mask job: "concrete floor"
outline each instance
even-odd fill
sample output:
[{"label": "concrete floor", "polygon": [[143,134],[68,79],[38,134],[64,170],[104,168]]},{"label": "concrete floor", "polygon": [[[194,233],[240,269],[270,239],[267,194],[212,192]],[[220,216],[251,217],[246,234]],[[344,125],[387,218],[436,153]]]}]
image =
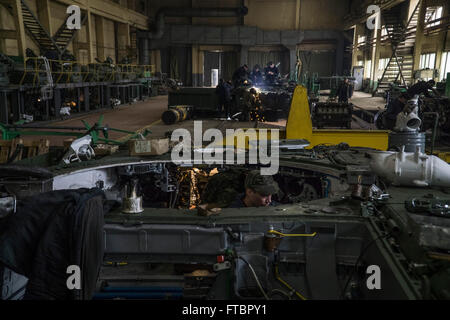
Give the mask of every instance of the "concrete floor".
[{"label": "concrete floor", "polygon": [[[386,103],[383,97],[372,97],[372,94],[359,91],[354,91],[352,98],[349,99],[349,102],[353,103],[356,106],[366,110],[375,110],[384,109]],[[323,102],[327,101],[330,90],[320,90],[321,95],[318,101]]]},{"label": "concrete floor", "polygon": [[386,103],[383,97],[372,97],[372,95],[371,94],[359,91],[355,91],[352,97],[349,102],[350,102],[359,107],[366,110],[375,110],[384,109]]},{"label": "concrete floor", "polygon": [[[100,115],[104,115],[103,125],[107,125],[111,128],[115,128],[124,130],[141,132],[145,129],[149,129],[152,133],[147,137],[163,137],[168,135],[174,130],[181,127],[188,129],[192,134],[194,127],[194,120],[189,120],[172,125],[166,125],[160,120],[162,114],[167,108],[168,96],[158,96],[150,98],[145,101],[135,103],[130,105],[120,106],[113,109],[109,109],[78,116],[74,115],[71,119],[46,123],[44,127],[48,125],[55,126],[69,126],[78,127],[83,126],[81,120],[84,120],[90,124],[93,124],[98,121]],[[359,107],[366,110],[375,110],[384,108],[384,99],[379,97],[373,97],[369,94],[362,92],[355,92],[350,102]],[[202,121],[202,128],[203,132],[210,128],[217,128],[224,132],[228,128],[252,128],[256,125],[250,122],[246,123],[234,121],[228,121],[221,119],[208,119]],[[63,145],[64,140],[71,137],[51,136],[32,136],[23,138],[27,140],[35,140],[41,138],[49,139],[52,146]],[[284,129],[286,124],[286,120],[282,119],[277,122],[258,123],[258,127],[275,128]],[[355,118],[352,124],[352,128],[357,129],[373,129],[373,126],[363,123]],[[124,133],[110,132],[110,138],[115,139],[126,139],[128,135]]]},{"label": "concrete floor", "polygon": [[[111,128],[120,129],[130,131],[136,131],[160,120],[162,114],[167,108],[167,96],[157,96],[146,100],[129,105],[120,106],[113,109],[108,109],[97,112],[75,116],[70,119],[48,123],[43,126],[61,126],[80,127],[84,126],[81,120],[85,120],[88,124],[92,125],[99,120],[100,115],[104,115],[103,125],[107,125]],[[71,137],[51,136],[42,136],[42,138],[49,139],[52,146],[63,145],[63,141]],[[128,134],[124,133],[110,132],[109,138],[114,139],[119,139],[124,137]],[[35,140],[41,138],[41,136],[25,137],[23,139],[30,140]]]}]

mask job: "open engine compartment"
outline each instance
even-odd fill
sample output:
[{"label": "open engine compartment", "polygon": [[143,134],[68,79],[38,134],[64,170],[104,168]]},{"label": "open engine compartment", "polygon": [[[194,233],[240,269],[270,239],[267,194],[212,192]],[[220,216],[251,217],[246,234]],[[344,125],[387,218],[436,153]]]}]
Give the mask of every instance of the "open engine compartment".
[{"label": "open engine compartment", "polygon": [[[265,299],[295,299],[418,299],[417,287],[406,281],[384,241],[373,242],[378,236],[373,226],[357,218],[328,219],[323,217],[315,219],[299,218],[304,208],[288,210],[295,218],[274,218],[265,212],[258,215],[260,222],[255,218],[248,222],[227,224],[212,222],[206,225],[152,224],[135,225],[107,224],[105,228],[105,262],[101,270],[94,299],[114,298],[209,299]],[[369,290],[366,284],[370,275],[366,271],[370,265],[378,265],[382,271],[382,290]],[[271,237],[267,230],[275,230],[285,234],[317,234],[313,237]],[[265,207],[262,211],[271,211]]]},{"label": "open engine compartment", "polygon": [[[425,204],[429,193],[436,195],[431,201],[439,206],[447,191],[428,188],[401,188],[388,185],[368,169],[365,149],[322,148],[280,158],[279,172],[274,176],[281,190],[273,199],[276,206],[247,208],[227,208],[225,203],[239,193],[245,173],[259,167],[252,165],[180,165],[168,160],[116,159],[112,161],[86,163],[69,167],[54,167],[47,170],[11,170],[1,174],[0,184],[16,196],[18,201],[50,192],[73,190],[99,190],[110,205],[104,213],[104,225],[101,231],[103,257],[95,288],[94,299],[328,299],[439,299],[447,297],[448,251],[450,247],[448,218],[429,215],[426,207],[408,208],[412,196],[422,200],[421,205]],[[20,298],[19,290],[25,290],[27,279],[6,269],[3,274],[9,274],[8,280],[3,279],[3,298]],[[202,203],[223,203],[217,215],[201,215],[197,209]],[[219,190],[236,188],[231,195]],[[134,193],[126,189],[134,185]]]}]

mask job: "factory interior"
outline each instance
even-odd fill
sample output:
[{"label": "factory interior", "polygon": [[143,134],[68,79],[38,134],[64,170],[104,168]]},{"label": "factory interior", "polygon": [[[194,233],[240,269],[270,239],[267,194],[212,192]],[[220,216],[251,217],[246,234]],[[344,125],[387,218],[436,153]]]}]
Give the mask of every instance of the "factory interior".
[{"label": "factory interior", "polygon": [[254,301],[283,300],[450,300],[450,14],[450,1],[442,0],[0,0],[0,300],[216,300]]}]

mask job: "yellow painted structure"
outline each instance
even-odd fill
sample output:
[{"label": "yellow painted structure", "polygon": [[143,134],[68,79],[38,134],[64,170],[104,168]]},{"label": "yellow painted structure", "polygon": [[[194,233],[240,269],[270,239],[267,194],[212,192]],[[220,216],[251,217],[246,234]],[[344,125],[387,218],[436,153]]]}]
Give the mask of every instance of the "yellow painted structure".
[{"label": "yellow painted structure", "polygon": [[286,139],[304,139],[310,142],[309,148],[319,145],[335,145],[341,143],[346,143],[352,147],[367,147],[380,150],[387,150],[388,146],[388,139],[389,131],[383,130],[351,130],[329,129],[313,129],[312,124],[307,94],[307,89],[301,86],[297,86],[294,92],[289,115],[286,127]]},{"label": "yellow painted structure", "polygon": [[238,148],[249,148],[248,140],[269,139],[303,139],[309,141],[310,145],[306,149],[310,149],[318,145],[336,145],[342,143],[346,143],[352,147],[366,147],[381,150],[387,150],[389,131],[383,130],[350,130],[328,129],[313,129],[312,124],[307,94],[307,89],[301,86],[297,86],[294,92],[289,115],[286,127],[286,131],[280,131],[278,135],[276,130],[268,128],[267,133],[259,129],[240,129],[234,132],[234,134],[226,137],[223,141],[218,141],[216,145],[231,146],[235,146]]}]

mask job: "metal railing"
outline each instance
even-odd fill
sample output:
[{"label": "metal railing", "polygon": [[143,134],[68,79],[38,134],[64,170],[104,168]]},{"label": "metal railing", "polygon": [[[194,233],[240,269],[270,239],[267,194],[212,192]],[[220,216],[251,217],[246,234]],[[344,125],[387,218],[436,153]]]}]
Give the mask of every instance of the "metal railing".
[{"label": "metal railing", "polygon": [[[98,63],[82,64],[76,61],[53,60],[42,57],[29,57],[25,59],[23,66],[23,73],[18,85],[28,84],[34,87],[52,84],[91,82],[111,82],[125,80],[135,80],[145,78],[149,78],[155,73],[155,65],[149,65],[115,64]],[[53,79],[48,79],[49,75]]]},{"label": "metal railing", "polygon": [[31,84],[34,86],[48,85],[52,84],[53,80],[49,81],[48,77],[51,76],[49,68],[48,60],[44,57],[29,57],[24,60],[23,70],[23,74],[18,84],[23,85],[26,79],[28,84],[30,84],[30,78],[26,76],[31,75]]}]

